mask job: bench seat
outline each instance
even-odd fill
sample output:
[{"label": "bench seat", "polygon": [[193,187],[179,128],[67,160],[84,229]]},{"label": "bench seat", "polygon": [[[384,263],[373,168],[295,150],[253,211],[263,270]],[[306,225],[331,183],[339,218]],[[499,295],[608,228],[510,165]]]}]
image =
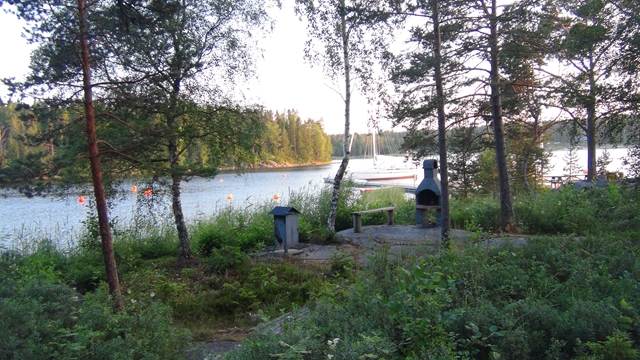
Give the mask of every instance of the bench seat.
[{"label": "bench seat", "polygon": [[368,214],[387,211],[387,225],[394,225],[394,211],[397,207],[385,207],[383,208],[372,209],[354,212],[350,213],[354,216],[353,221],[354,233],[361,233],[362,231],[361,216],[364,214]]}]

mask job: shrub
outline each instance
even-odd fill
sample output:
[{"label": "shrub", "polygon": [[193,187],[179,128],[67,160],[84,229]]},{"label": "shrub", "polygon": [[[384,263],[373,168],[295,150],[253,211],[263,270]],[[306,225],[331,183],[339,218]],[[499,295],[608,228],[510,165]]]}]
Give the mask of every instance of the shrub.
[{"label": "shrub", "polygon": [[371,302],[366,299],[358,300],[356,292],[348,291],[341,294],[344,296],[338,303],[327,299],[320,300],[306,315],[293,314],[283,320],[281,333],[277,335],[268,333],[258,334],[244,341],[239,349],[225,355],[225,359],[255,359],[272,357],[281,358],[328,359],[390,358],[398,358],[397,346],[387,332],[375,330],[379,329],[392,330],[379,321],[385,318],[379,315],[384,312],[380,304]]},{"label": "shrub", "polygon": [[114,242],[114,252],[122,258],[126,258],[128,254],[138,257],[143,260],[150,260],[165,257],[177,257],[179,254],[179,243],[176,236],[173,232],[162,232],[150,236],[141,238],[123,237],[118,237]]},{"label": "shrub", "polygon": [[[617,236],[594,238],[528,237],[528,244],[519,248],[505,247],[490,249],[472,246],[422,259],[391,259],[383,253],[375,256],[351,285],[325,285],[317,302],[310,307],[308,315],[293,315],[291,322],[285,322],[280,335],[259,334],[247,340],[237,352],[228,355],[230,359],[265,358],[272,354],[282,357],[302,356],[306,359],[357,358],[370,354],[381,358],[502,359],[611,359],[616,358],[637,359],[640,346],[636,341],[640,328],[637,294],[640,276],[638,238]],[[332,348],[328,343],[339,337],[338,344]],[[367,351],[361,347],[363,339],[367,339]]]},{"label": "shrub", "polygon": [[597,359],[635,360],[640,359],[640,351],[632,348],[632,342],[627,333],[616,331],[612,336],[608,336],[605,341],[596,342],[590,342],[586,344],[595,356]]},{"label": "shrub", "polygon": [[453,200],[451,206],[450,214],[451,218],[451,224],[452,228],[469,230],[470,231],[480,231],[495,232],[499,231],[501,223],[500,210],[499,202],[495,199],[483,196],[467,200]]},{"label": "shrub", "polygon": [[102,251],[96,250],[94,251],[79,251],[69,258],[69,265],[65,272],[65,279],[76,288],[79,292],[84,293],[95,290],[101,282],[106,280],[106,276]]},{"label": "shrub", "polygon": [[[521,231],[528,234],[542,235],[574,234],[579,235],[596,234],[604,232],[637,232],[640,221],[640,199],[637,191],[610,185],[605,188],[595,188],[588,191],[578,190],[569,185],[553,191],[543,190],[537,192],[517,194],[514,198],[514,211]],[[453,199],[451,207],[451,222],[453,228],[475,231],[498,232],[500,228],[500,206],[497,199],[484,196],[478,196],[470,199]]]},{"label": "shrub", "polygon": [[173,307],[177,315],[180,319],[227,321],[234,320],[241,314],[263,310],[268,317],[278,315],[283,311],[304,305],[319,288],[321,281],[314,273],[302,270],[291,264],[253,264],[238,268],[236,273],[211,283],[211,288],[197,293],[184,294],[176,296],[169,302]]},{"label": "shrub", "polygon": [[0,359],[90,358],[95,359],[133,359],[146,358],[179,359],[188,339],[188,334],[183,331],[177,331],[171,325],[171,315],[168,308],[158,303],[144,303],[128,304],[123,311],[113,312],[113,302],[103,287],[94,294],[88,294],[83,299],[72,289],[65,285],[48,283],[41,281],[29,281],[22,286],[10,281],[4,280],[0,294],[0,317],[3,321],[0,334],[3,340],[0,344]]},{"label": "shrub", "polygon": [[202,260],[202,262],[210,271],[220,273],[230,269],[236,269],[247,263],[249,259],[247,255],[241,251],[241,249],[236,247],[223,245],[220,249],[215,248],[211,250],[208,258]]},{"label": "shrub", "polygon": [[330,260],[330,274],[335,277],[340,278],[351,279],[353,275],[353,269],[355,264],[353,258],[350,253],[344,252],[336,251],[332,253]]}]

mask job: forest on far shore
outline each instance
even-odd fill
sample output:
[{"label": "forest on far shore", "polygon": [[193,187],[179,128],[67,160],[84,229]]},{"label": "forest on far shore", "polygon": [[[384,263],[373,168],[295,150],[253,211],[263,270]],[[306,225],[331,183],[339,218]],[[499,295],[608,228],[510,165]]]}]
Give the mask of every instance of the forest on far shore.
[{"label": "forest on far shore", "polygon": [[[544,137],[544,148],[551,150],[568,148],[573,146],[578,147],[586,146],[586,137],[582,136],[573,136],[568,124],[556,123],[551,126],[547,131]],[[380,131],[377,136],[377,153],[383,155],[399,155],[406,156],[408,149],[405,143],[408,131],[386,131]],[[372,145],[372,133],[355,133],[351,151],[351,157],[371,157],[373,152]],[[618,139],[610,139],[610,135],[603,131],[598,134],[598,138],[604,142],[600,145],[622,144],[626,144],[628,140],[630,128],[626,127],[617,135]],[[342,151],[343,134],[329,134],[333,150],[332,157],[343,157]],[[437,154],[437,146],[435,142],[438,133],[434,130],[430,136],[425,139],[425,146],[431,146],[433,154]],[[479,143],[483,134],[488,134],[490,130],[483,127],[476,127],[473,132],[476,134],[476,139]],[[512,137],[519,135],[514,132]],[[449,130],[449,134],[453,133]]]},{"label": "forest on far shore", "polygon": [[[310,119],[303,121],[295,110],[289,110],[283,113],[270,111],[245,109],[238,111],[219,112],[211,121],[222,121],[223,117],[240,117],[239,123],[252,117],[255,133],[254,146],[242,153],[232,152],[222,159],[210,155],[212,146],[201,141],[194,141],[181,155],[181,162],[193,167],[198,166],[205,168],[213,167],[217,168],[232,167],[242,158],[242,162],[251,167],[321,163],[330,161],[332,150],[329,136],[325,134],[321,121]],[[6,172],[29,165],[29,158],[37,157],[42,159],[59,160],[68,155],[70,149],[86,146],[86,141],[81,130],[82,124],[78,124],[72,119],[73,109],[52,112],[39,105],[32,106],[24,104],[9,103],[0,105],[0,172],[5,171],[5,179],[12,176]],[[98,129],[105,138],[120,136],[107,126]],[[88,174],[88,161],[85,168]]]}]

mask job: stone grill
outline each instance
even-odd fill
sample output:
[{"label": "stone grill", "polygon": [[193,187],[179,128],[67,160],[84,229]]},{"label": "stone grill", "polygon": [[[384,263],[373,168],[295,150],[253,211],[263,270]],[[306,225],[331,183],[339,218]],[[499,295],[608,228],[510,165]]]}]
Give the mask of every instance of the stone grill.
[{"label": "stone grill", "polygon": [[423,161],[424,178],[415,191],[416,205],[416,225],[419,227],[429,227],[434,225],[428,223],[427,216],[429,210],[436,210],[437,218],[435,226],[441,226],[441,188],[440,181],[437,176],[437,171],[438,165],[437,160],[431,159]]}]

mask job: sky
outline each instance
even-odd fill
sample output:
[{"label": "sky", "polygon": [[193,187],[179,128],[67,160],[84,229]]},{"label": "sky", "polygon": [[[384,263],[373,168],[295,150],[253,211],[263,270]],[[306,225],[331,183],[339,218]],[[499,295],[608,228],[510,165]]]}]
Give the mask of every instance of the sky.
[{"label": "sky", "polygon": [[[295,14],[291,2],[283,2],[282,9],[273,12],[273,16],[276,20],[275,29],[262,43],[264,51],[257,64],[256,78],[247,85],[247,90],[242,89],[249,102],[263,105],[266,109],[283,112],[290,109],[297,110],[303,121],[307,119],[323,120],[324,129],[327,134],[342,134],[344,130],[344,103],[335,89],[343,88],[333,85],[330,79],[324,76],[319,66],[313,67],[304,61],[304,43],[307,38],[305,25]],[[0,78],[13,77],[20,79],[28,70],[29,54],[33,47],[28,46],[25,39],[21,36],[23,24],[12,15],[0,10],[0,49],[4,49],[0,58]],[[354,93],[351,108],[351,132],[370,133],[367,126],[370,110],[362,94]],[[0,83],[0,96],[6,100],[8,95],[7,89]],[[380,127],[385,130],[391,129],[391,125],[383,122]]]}]

